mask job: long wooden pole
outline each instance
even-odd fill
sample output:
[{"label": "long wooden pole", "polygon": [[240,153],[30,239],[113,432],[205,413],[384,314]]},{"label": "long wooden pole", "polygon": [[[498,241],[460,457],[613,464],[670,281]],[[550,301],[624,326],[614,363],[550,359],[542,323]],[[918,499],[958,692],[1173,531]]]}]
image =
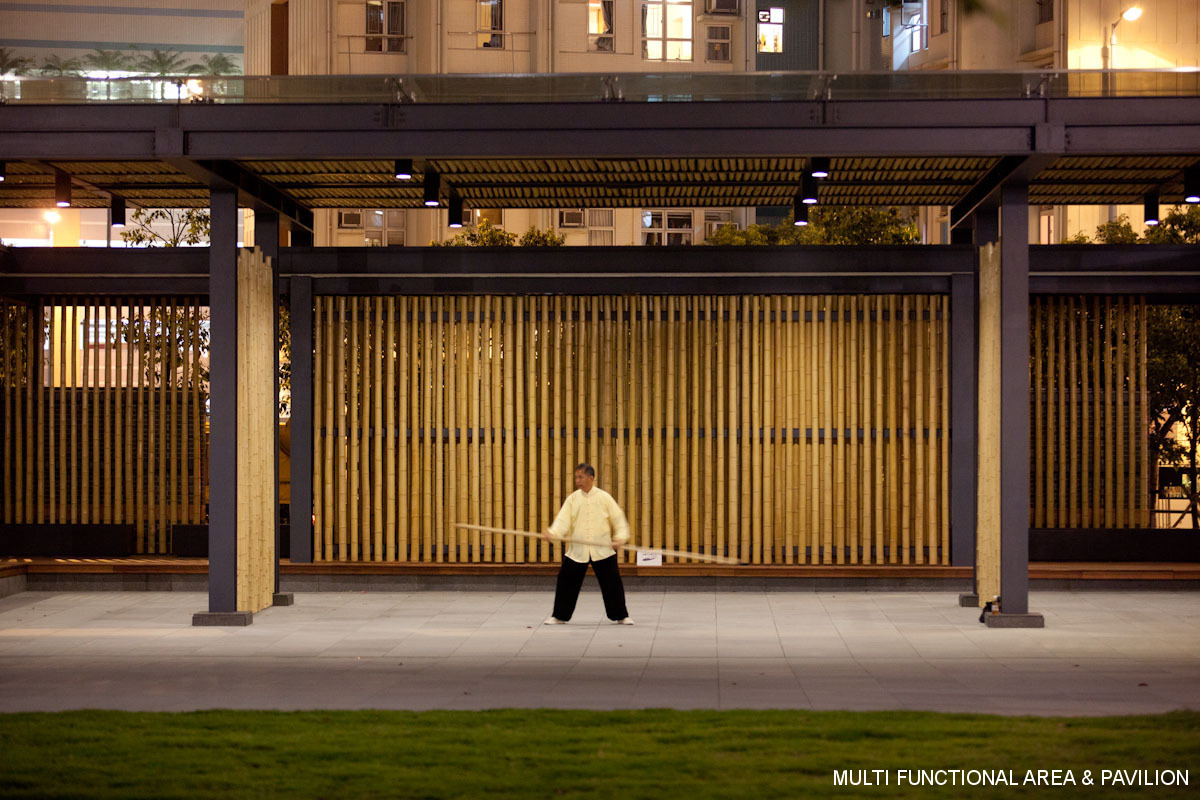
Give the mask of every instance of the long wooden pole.
[{"label": "long wooden pole", "polygon": [[[626,549],[630,549],[636,552],[648,551],[659,552],[666,556],[724,564],[736,565],[746,563],[733,558],[660,548],[641,547],[626,545]],[[543,534],[512,529],[482,526],[461,523],[456,527],[495,533],[541,539]],[[552,541],[569,544],[577,541],[566,537],[562,538],[556,537]]]}]

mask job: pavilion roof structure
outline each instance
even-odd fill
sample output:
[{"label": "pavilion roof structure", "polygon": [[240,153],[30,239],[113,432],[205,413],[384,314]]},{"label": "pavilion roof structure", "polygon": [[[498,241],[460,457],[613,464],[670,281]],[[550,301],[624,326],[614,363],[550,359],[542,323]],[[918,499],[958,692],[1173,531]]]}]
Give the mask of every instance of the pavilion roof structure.
[{"label": "pavilion roof structure", "polygon": [[[1012,177],[1027,185],[1031,205],[1135,203],[1155,191],[1164,205],[1183,201],[1183,171],[1200,163],[1200,72],[1163,70],[1096,75],[1092,73],[821,74],[574,76],[318,76],[287,78],[207,78],[174,84],[174,100],[153,82],[28,79],[0,81],[0,159],[6,162],[7,180],[0,184],[0,207],[43,207],[52,204],[56,170],[71,176],[75,207],[104,207],[114,195],[142,208],[207,206],[212,187],[235,187],[243,205],[273,209],[295,218],[323,208],[422,208],[422,175],[437,172],[442,200],[453,191],[471,208],[760,207],[790,205],[814,156],[831,159],[831,175],[819,184],[820,203],[840,205],[954,206],[963,214]],[[406,182],[393,176],[393,159],[412,158],[416,174]]]}]

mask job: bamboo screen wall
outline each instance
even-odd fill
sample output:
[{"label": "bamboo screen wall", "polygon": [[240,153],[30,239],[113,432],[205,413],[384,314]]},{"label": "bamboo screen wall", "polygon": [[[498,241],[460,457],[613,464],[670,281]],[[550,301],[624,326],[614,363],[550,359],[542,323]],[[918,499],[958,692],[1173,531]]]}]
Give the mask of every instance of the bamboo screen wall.
[{"label": "bamboo screen wall", "polygon": [[321,297],[316,299],[314,377],[314,551],[316,559],[515,562],[558,560],[558,546],[511,536],[463,532],[455,522],[538,531],[548,524],[572,486],[572,467],[585,459],[596,465],[599,485],[611,491],[628,513],[636,545],[733,555],[751,563],[948,563],[948,308],[942,296],[533,296]]},{"label": "bamboo screen wall", "polygon": [[0,397],[4,441],[0,445],[0,518],[6,523],[120,523],[136,525],[138,553],[169,553],[168,528],[173,523],[200,524],[205,520],[206,450],[205,418],[207,367],[201,360],[207,341],[207,311],[195,300],[113,298],[98,299],[48,298],[39,305],[0,301]]},{"label": "bamboo screen wall", "polygon": [[1035,297],[1030,308],[1033,401],[1031,419],[1032,447],[1031,528],[1148,528],[1152,523],[1149,468],[1146,307],[1144,297],[1072,297]]}]

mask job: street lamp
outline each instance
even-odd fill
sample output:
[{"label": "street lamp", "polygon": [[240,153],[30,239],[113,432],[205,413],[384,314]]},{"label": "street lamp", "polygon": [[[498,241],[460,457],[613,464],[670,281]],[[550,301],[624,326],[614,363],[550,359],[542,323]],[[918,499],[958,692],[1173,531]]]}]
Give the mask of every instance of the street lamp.
[{"label": "street lamp", "polygon": [[1107,72],[1112,68],[1112,54],[1111,49],[1115,44],[1115,30],[1121,21],[1136,21],[1142,14],[1142,9],[1137,5],[1127,8],[1108,28],[1108,34],[1103,43],[1101,52],[1102,60],[1102,66],[1105,71],[1105,83],[1108,84],[1110,77]]}]

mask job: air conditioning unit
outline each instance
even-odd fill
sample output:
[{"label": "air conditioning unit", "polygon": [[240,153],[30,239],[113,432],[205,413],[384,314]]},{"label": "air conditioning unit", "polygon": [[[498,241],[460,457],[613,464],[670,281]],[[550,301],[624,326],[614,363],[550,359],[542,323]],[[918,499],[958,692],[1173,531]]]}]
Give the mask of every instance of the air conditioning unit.
[{"label": "air conditioning unit", "polygon": [[740,226],[737,222],[721,221],[707,221],[705,224],[705,238],[708,238],[712,236],[722,227],[728,225],[732,226],[734,230],[740,230]]},{"label": "air conditioning unit", "polygon": [[581,209],[572,209],[568,210],[560,210],[558,228],[580,228],[585,227],[584,218],[584,211]]},{"label": "air conditioning unit", "polygon": [[721,14],[736,15],[740,13],[740,0],[706,0],[706,13],[713,14]]},{"label": "air conditioning unit", "polygon": [[361,229],[363,226],[363,216],[361,211],[338,211],[338,228],[343,229]]}]

